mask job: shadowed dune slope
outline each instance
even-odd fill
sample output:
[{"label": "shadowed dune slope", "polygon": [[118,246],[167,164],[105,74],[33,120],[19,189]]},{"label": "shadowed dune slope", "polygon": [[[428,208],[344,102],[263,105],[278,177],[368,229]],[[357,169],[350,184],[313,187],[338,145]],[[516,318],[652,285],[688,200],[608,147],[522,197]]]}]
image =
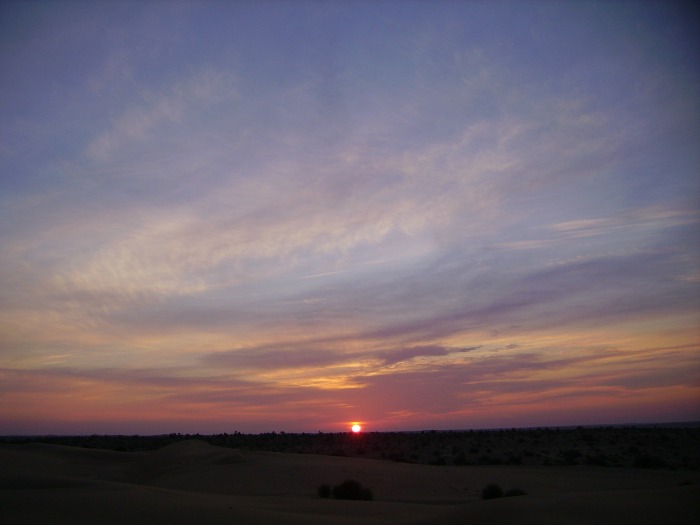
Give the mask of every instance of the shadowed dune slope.
[{"label": "shadowed dune slope", "polygon": [[558,494],[497,499],[481,502],[477,505],[461,506],[444,513],[440,518],[440,525],[461,525],[468,523],[483,525],[565,525],[609,524],[622,525],[691,524],[700,522],[700,487],[696,485],[655,489],[589,492]]},{"label": "shadowed dune slope", "polygon": [[[242,452],[193,440],[176,443],[152,452],[129,453],[38,444],[0,446],[0,524],[84,523],[119,524],[185,523],[307,524],[516,524],[623,524],[700,523],[700,475],[696,472],[660,471],[602,467],[454,466],[432,466],[338,457],[265,452]],[[343,501],[318,499],[316,492],[320,483],[336,484],[346,479],[355,479],[374,492],[375,501]],[[498,482],[504,489],[521,488],[529,494],[523,496],[484,501],[479,497],[484,484]]]},{"label": "shadowed dune slope", "polygon": [[[195,440],[188,440],[175,443],[149,453],[136,453],[140,456],[133,466],[134,481],[141,482],[149,482],[170,476],[175,477],[189,477],[196,476],[196,473],[214,465],[229,465],[239,463],[243,461],[240,451],[210,445],[203,441]],[[193,479],[191,483],[183,488],[187,489],[194,489],[199,486],[195,484]]]}]

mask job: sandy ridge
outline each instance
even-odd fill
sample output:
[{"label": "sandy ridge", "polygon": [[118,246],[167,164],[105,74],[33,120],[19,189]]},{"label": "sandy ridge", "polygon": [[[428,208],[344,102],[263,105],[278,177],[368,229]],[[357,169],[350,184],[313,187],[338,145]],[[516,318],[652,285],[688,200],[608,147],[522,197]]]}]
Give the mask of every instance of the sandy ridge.
[{"label": "sandy ridge", "polygon": [[[325,524],[388,524],[537,523],[541,525],[551,523],[679,524],[700,522],[700,475],[696,472],[646,470],[587,466],[572,467],[474,466],[466,467],[421,465],[352,458],[268,452],[242,452],[193,440],[176,443],[152,452],[119,452],[37,444],[0,446],[0,524],[75,523],[131,524],[176,523]],[[376,501],[364,502],[319,499],[315,491],[321,483],[334,484],[348,478],[356,479],[374,491]],[[528,495],[482,502],[479,491],[488,482],[497,482],[505,488],[522,488]]]}]

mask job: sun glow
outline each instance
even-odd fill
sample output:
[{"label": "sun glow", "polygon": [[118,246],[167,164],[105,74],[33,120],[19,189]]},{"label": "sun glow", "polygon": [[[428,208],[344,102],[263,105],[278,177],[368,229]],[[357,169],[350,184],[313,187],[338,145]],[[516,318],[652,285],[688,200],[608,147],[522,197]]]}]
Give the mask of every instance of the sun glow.
[{"label": "sun glow", "polygon": [[360,433],[362,429],[362,427],[358,424],[353,424],[351,428],[351,431],[354,433]]}]

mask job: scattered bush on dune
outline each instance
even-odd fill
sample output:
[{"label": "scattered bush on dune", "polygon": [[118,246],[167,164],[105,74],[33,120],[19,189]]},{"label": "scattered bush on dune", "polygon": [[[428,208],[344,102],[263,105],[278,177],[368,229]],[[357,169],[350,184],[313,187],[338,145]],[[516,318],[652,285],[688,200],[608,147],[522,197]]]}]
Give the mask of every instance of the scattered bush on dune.
[{"label": "scattered bush on dune", "polygon": [[321,484],[318,489],[318,493],[319,497],[325,499],[330,498],[331,494],[331,489],[330,485],[326,484]]},{"label": "scattered bush on dune", "polygon": [[478,464],[483,465],[498,465],[502,464],[502,461],[500,457],[487,455],[481,455],[478,460]]},{"label": "scattered bush on dune", "polygon": [[482,491],[482,498],[483,500],[499,498],[503,496],[503,489],[497,484],[493,483],[484,487]]},{"label": "scattered bush on dune", "polygon": [[459,451],[453,456],[453,460],[452,461],[454,465],[460,466],[464,466],[469,464],[469,463],[465,454],[463,451]]},{"label": "scattered bush on dune", "polygon": [[646,468],[650,469],[666,467],[668,465],[664,459],[646,454],[637,453],[634,458],[633,467],[638,468]]},{"label": "scattered bush on dune", "polygon": [[345,480],[344,482],[333,487],[332,494],[335,499],[354,500],[362,500],[371,501],[373,498],[372,490],[362,487],[360,483],[354,480]]},{"label": "scattered bush on dune", "polygon": [[525,495],[528,493],[523,490],[516,488],[508,490],[504,492],[499,484],[492,483],[485,486],[482,490],[482,500],[494,499],[504,497],[512,497]]}]

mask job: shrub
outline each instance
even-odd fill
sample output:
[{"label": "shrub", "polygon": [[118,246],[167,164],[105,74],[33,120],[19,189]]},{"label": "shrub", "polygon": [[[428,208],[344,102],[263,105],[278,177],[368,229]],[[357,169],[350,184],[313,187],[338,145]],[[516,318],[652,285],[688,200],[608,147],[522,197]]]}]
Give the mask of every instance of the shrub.
[{"label": "shrub", "polygon": [[354,500],[363,500],[370,501],[374,498],[371,489],[363,488],[360,483],[354,480],[346,480],[339,485],[336,485],[332,490],[333,497],[337,499]]},{"label": "shrub", "polygon": [[576,449],[568,449],[560,451],[560,454],[563,460],[566,465],[574,465],[578,464],[578,460],[582,455],[580,451]]},{"label": "shrub", "polygon": [[651,468],[649,469],[657,468],[666,467],[667,465],[665,461],[661,458],[652,456],[647,454],[637,454],[634,459],[633,466],[637,468]]},{"label": "shrub", "polygon": [[595,454],[590,454],[585,458],[584,462],[589,465],[606,466],[610,466],[610,459],[606,454],[602,453],[593,453]]},{"label": "shrub", "polygon": [[323,484],[319,486],[318,490],[318,494],[320,498],[324,498],[325,499],[330,498],[331,494],[331,489],[330,485],[326,484]]},{"label": "shrub", "polygon": [[493,483],[484,487],[482,491],[482,499],[486,500],[491,499],[499,498],[503,496],[503,489],[497,484]]},{"label": "shrub", "polygon": [[455,465],[464,466],[462,465],[467,465],[468,463],[465,453],[461,451],[454,455],[453,460],[453,464]]},{"label": "shrub", "polygon": [[481,465],[499,465],[503,462],[502,461],[499,457],[487,455],[483,455],[479,457],[478,463]]},{"label": "shrub", "polygon": [[403,452],[395,452],[388,455],[389,459],[395,462],[409,462]]},{"label": "shrub", "polygon": [[515,455],[511,455],[506,459],[506,463],[510,465],[520,465],[522,464],[522,460],[521,456]]}]

